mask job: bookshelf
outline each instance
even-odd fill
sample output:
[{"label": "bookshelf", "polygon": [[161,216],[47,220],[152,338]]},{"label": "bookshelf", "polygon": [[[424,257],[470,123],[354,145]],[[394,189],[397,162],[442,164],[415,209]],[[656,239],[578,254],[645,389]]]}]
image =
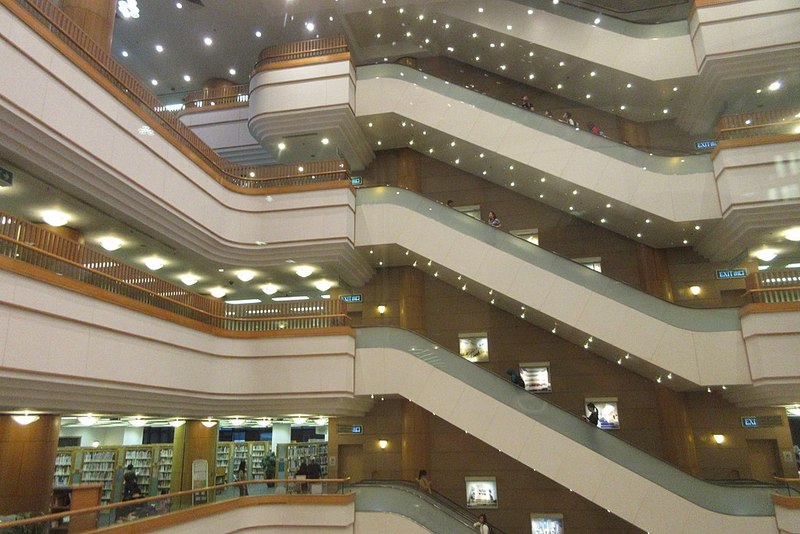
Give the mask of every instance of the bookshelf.
[{"label": "bookshelf", "polygon": [[171,477],[173,466],[173,448],[169,446],[158,449],[158,459],[157,466],[158,470],[157,487],[157,494],[160,494],[164,491],[170,492],[171,487]]},{"label": "bookshelf", "polygon": [[117,451],[113,449],[94,449],[82,452],[81,477],[81,483],[98,483],[102,484],[101,499],[101,505],[109,504],[112,500],[115,470],[116,466]]},{"label": "bookshelf", "polygon": [[251,455],[250,453],[251,460],[250,465],[251,475],[251,479],[256,480],[261,480],[265,479],[265,467],[264,462],[267,452],[269,446],[269,442],[255,442],[251,444]]},{"label": "bookshelf", "polygon": [[233,481],[237,470],[241,460],[245,460],[246,462],[248,473],[246,473],[248,479],[252,478],[249,473],[252,469],[251,462],[249,456],[249,448],[247,443],[233,443],[233,452],[230,473],[230,481]]},{"label": "bookshelf", "polygon": [[[230,471],[230,461],[231,443],[226,444],[218,444],[217,450],[216,463],[217,473],[221,473],[217,478],[222,477],[222,481],[216,481],[222,483],[228,482],[228,474]],[[224,470],[224,473],[221,472]]]},{"label": "bookshelf", "polygon": [[153,458],[153,447],[144,447],[140,448],[126,448],[124,451],[124,457],[123,468],[127,467],[131,463],[137,476],[137,482],[144,495],[150,495],[151,477]]},{"label": "bookshelf", "polygon": [[307,464],[310,458],[314,457],[321,468],[321,475],[323,478],[327,477],[328,471],[328,442],[308,442],[306,443],[291,443],[279,448],[279,453],[285,452],[286,466],[286,471],[288,475],[293,476],[296,472],[300,465],[301,461],[305,460]]},{"label": "bookshelf", "polygon": [[73,451],[58,451],[56,456],[55,465],[54,478],[53,483],[54,487],[69,486],[71,482],[71,477],[73,466]]}]

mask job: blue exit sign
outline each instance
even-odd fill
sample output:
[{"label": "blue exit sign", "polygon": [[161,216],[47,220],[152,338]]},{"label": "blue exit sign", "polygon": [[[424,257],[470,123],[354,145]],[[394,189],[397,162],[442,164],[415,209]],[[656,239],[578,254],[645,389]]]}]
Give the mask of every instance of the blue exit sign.
[{"label": "blue exit sign", "polygon": [[701,141],[698,141],[695,143],[696,149],[701,150],[708,149],[712,149],[716,147],[718,143],[714,140],[705,140]]},{"label": "blue exit sign", "polygon": [[758,423],[758,418],[754,417],[743,417],[741,418],[742,426],[745,427],[755,427],[759,426]]},{"label": "blue exit sign", "polygon": [[363,433],[363,427],[360,425],[352,425],[352,430],[351,430],[353,434],[359,434]]},{"label": "blue exit sign", "polygon": [[345,302],[351,303],[355,303],[362,302],[362,294],[350,294],[346,295],[341,295],[340,299]]},{"label": "blue exit sign", "polygon": [[351,177],[351,184],[354,186],[358,186],[363,184],[363,178],[359,176],[355,176]]},{"label": "blue exit sign", "polygon": [[7,187],[12,185],[13,179],[13,173],[5,168],[0,167],[0,187]]},{"label": "blue exit sign", "polygon": [[735,269],[717,270],[716,275],[717,279],[723,279],[744,278],[747,274],[747,270],[743,268]]}]

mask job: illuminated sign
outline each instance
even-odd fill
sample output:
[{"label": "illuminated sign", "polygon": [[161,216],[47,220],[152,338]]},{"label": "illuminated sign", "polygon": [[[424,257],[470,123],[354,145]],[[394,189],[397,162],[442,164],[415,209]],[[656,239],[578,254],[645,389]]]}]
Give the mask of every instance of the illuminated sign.
[{"label": "illuminated sign", "polygon": [[363,180],[362,177],[358,176],[354,176],[352,177],[351,178],[351,184],[354,186],[358,186],[363,184]]},{"label": "illuminated sign", "polygon": [[351,303],[355,303],[362,302],[362,294],[349,294],[345,295],[341,295],[340,299],[345,302]]},{"label": "illuminated sign", "polygon": [[718,143],[714,140],[706,140],[702,141],[699,141],[695,143],[696,149],[700,150],[705,149],[712,149],[716,147]]},{"label": "illuminated sign", "polygon": [[1,167],[0,168],[0,187],[4,187],[11,186],[13,178],[13,173],[10,171]]},{"label": "illuminated sign", "polygon": [[747,275],[747,270],[743,268],[735,269],[717,270],[716,275],[717,279],[723,279],[742,278]]}]

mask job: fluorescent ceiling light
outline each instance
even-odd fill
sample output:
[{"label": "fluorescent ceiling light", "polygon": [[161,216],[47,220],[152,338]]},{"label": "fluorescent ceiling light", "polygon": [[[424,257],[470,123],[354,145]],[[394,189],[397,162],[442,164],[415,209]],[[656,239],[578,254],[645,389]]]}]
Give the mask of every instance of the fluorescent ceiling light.
[{"label": "fluorescent ceiling light", "polygon": [[102,247],[103,248],[108,251],[113,251],[117,250],[122,247],[123,243],[121,239],[113,236],[106,236],[99,239],[99,242]]},{"label": "fluorescent ceiling light", "polygon": [[256,298],[251,299],[229,300],[225,301],[227,305],[228,304],[234,305],[253,304],[262,302],[261,300]]},{"label": "fluorescent ceiling light", "polygon": [[309,296],[288,296],[286,297],[274,297],[273,296],[272,301],[278,302],[291,301],[300,301],[309,300]]},{"label": "fluorescent ceiling light", "polygon": [[17,423],[23,426],[26,426],[40,419],[39,415],[31,415],[26,413],[22,415],[12,415],[11,418]]},{"label": "fluorescent ceiling light", "polygon": [[791,263],[786,265],[786,268],[791,269],[796,268],[800,268],[800,263]]},{"label": "fluorescent ceiling light", "polygon": [[265,294],[270,295],[271,295],[275,294],[278,290],[279,289],[277,285],[270,283],[263,286],[262,285],[262,290]]},{"label": "fluorescent ceiling light", "polygon": [[45,223],[51,226],[58,227],[63,226],[69,222],[70,218],[67,214],[58,210],[46,210],[41,212],[41,216]]}]

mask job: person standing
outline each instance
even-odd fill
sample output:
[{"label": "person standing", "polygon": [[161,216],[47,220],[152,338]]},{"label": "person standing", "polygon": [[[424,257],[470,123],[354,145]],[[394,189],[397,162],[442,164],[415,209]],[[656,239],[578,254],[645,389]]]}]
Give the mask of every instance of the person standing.
[{"label": "person standing", "polygon": [[137,480],[137,476],[134,470],[133,464],[129,463],[123,474],[123,491],[122,500],[125,501],[133,499],[134,494],[140,493],[140,491]]},{"label": "person standing", "polygon": [[481,514],[478,519],[478,521],[473,524],[473,527],[477,527],[479,534],[489,534],[490,530],[489,526],[487,522],[486,514]]},{"label": "person standing", "polygon": [[498,228],[502,225],[499,219],[494,211],[489,211],[488,216],[488,223],[493,227]]},{"label": "person standing", "polygon": [[525,389],[525,383],[521,376],[520,376],[514,369],[510,368],[506,370],[509,376],[509,380],[514,384],[524,389]]},{"label": "person standing", "polygon": [[432,486],[430,478],[428,476],[427,471],[423,469],[419,471],[418,479],[417,479],[420,491],[425,493],[432,494]]},{"label": "person standing", "polygon": [[[243,482],[247,480],[247,476],[246,461],[242,459],[238,467],[236,474],[236,478],[238,482]],[[246,484],[239,484],[239,495],[244,496],[248,495],[248,488]]]},{"label": "person standing", "polygon": [[599,411],[594,404],[590,402],[586,406],[586,408],[589,413],[588,417],[584,416],[585,420],[591,424],[596,427],[598,426],[599,418]]}]

